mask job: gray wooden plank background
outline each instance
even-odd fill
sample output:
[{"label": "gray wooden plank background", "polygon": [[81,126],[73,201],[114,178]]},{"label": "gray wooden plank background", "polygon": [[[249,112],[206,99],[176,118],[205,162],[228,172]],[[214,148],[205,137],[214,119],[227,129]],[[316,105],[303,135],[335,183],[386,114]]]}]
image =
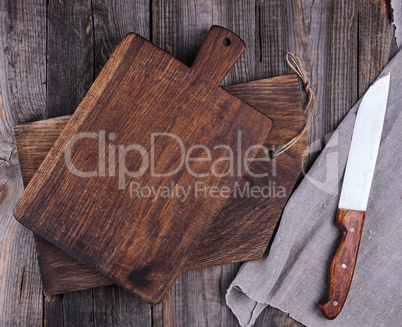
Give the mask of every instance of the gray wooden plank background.
[{"label": "gray wooden plank background", "polygon": [[[19,123],[72,113],[123,36],[130,31],[140,34],[187,64],[191,64],[210,26],[216,24],[229,28],[240,35],[246,43],[248,49],[222,83],[226,85],[289,73],[285,60],[286,51],[292,51],[301,58],[308,77],[311,81],[318,101],[318,113],[309,132],[310,142],[313,146],[313,158],[318,154],[328,134],[336,127],[347,111],[364,92],[396,50],[391,9],[389,0],[339,0],[335,1],[259,0],[255,1],[207,0],[202,1],[158,0],[70,0],[0,0],[0,246],[0,326],[159,326],[181,326],[185,327],[212,326],[238,326],[236,319],[225,305],[224,293],[239,268],[239,263],[183,273],[161,304],[150,306],[117,286],[110,286],[56,296],[42,296],[40,281],[31,234],[12,219],[12,209],[22,189],[11,126]],[[301,326],[286,314],[274,308],[267,308],[257,321],[256,326]]]}]

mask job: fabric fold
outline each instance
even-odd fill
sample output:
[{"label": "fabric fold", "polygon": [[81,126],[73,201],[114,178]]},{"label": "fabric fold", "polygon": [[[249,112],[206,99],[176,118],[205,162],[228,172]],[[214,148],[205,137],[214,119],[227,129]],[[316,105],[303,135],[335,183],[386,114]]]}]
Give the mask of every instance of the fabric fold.
[{"label": "fabric fold", "polygon": [[261,259],[244,263],[227,291],[226,298],[227,304],[237,317],[241,326],[252,326],[265,307],[270,305],[290,314],[293,318],[308,326],[340,326],[344,327],[369,326],[398,326],[402,320],[402,229],[402,86],[402,52],[400,51],[383,70],[391,73],[391,83],[382,139],[369,201],[356,269],[350,292],[342,312],[335,320],[329,321],[322,317],[318,310],[317,303],[326,295],[328,267],[341,233],[335,222],[335,218],[343,176],[349,150],[356,114],[360,101],[352,108],[333,134],[326,146],[289,200],[284,210],[278,231],[268,255]]}]

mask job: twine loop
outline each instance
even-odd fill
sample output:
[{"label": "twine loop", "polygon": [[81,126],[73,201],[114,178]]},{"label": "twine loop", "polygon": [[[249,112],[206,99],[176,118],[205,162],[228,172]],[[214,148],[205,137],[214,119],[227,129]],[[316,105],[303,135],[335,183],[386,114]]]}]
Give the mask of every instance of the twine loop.
[{"label": "twine loop", "polygon": [[[298,135],[293,138],[285,144],[279,147],[275,151],[274,156],[277,156],[283,153],[293,146],[306,132],[311,124],[316,113],[316,99],[311,85],[307,78],[303,69],[302,64],[299,58],[291,52],[287,52],[286,57],[287,63],[292,70],[296,73],[303,83],[303,87],[305,91],[308,95],[308,101],[306,105],[303,110],[304,114],[307,118],[303,128]],[[311,110],[309,109],[311,105]]]}]

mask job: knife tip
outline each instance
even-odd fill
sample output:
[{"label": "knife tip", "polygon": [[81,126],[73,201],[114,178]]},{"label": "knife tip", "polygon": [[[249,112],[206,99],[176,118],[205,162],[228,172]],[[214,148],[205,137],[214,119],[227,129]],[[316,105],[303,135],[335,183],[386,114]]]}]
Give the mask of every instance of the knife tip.
[{"label": "knife tip", "polygon": [[389,88],[390,80],[390,72],[386,72],[384,73],[378,77],[372,85],[371,87],[375,86],[377,88],[382,86],[387,88],[387,89]]},{"label": "knife tip", "polygon": [[376,80],[379,80],[383,78],[385,78],[389,76],[390,76],[390,72],[387,72],[383,74]]}]

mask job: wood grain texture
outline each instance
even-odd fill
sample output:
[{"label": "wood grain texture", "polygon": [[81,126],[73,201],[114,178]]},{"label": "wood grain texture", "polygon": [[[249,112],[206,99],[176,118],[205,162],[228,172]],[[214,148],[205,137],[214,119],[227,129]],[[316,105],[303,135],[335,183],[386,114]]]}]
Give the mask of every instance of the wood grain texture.
[{"label": "wood grain texture", "polygon": [[[292,51],[301,58],[305,70],[318,100],[318,113],[309,131],[311,157],[310,164],[322,149],[331,131],[335,128],[346,112],[358,99],[358,88],[368,88],[368,81],[363,79],[358,87],[358,61],[361,65],[372,61],[387,60],[396,47],[384,45],[383,51],[378,51],[382,36],[392,39],[393,35],[390,20],[378,15],[378,4],[374,1],[341,1],[333,2],[265,0],[256,2],[255,8],[243,7],[232,13],[231,20],[238,22],[245,21],[249,23],[247,31],[254,30],[255,53],[250,58],[250,67],[255,67],[254,73],[249,72],[247,78],[255,79],[290,73],[284,58],[287,51]],[[206,273],[202,276],[191,271],[185,277],[193,282],[183,285],[180,278],[175,285],[182,288],[183,296],[178,293],[170,297],[170,302],[164,301],[164,307],[154,311],[160,321],[167,325],[185,326],[190,319],[197,319],[198,326],[208,326],[207,319],[197,313],[202,309],[210,315],[221,312],[223,317],[226,309],[224,302],[220,305],[206,300],[200,301],[196,307],[185,304],[193,298],[201,297],[205,289],[203,279],[211,277]],[[157,25],[154,30],[162,35],[161,39],[177,39],[176,43],[171,44],[174,53],[182,52],[184,57],[190,51],[179,45],[182,40],[193,40],[202,28],[196,25],[199,20],[192,20],[191,26],[184,30],[178,23],[196,15],[194,11],[213,7],[214,1],[204,1],[204,6],[193,6],[193,1],[182,6],[180,1],[160,1],[153,16]],[[302,326],[293,320],[289,321],[286,314],[272,308],[267,308],[259,317],[255,326],[278,326],[283,325]],[[227,265],[221,270],[211,269],[210,273],[217,280],[233,275],[239,265]],[[374,22],[369,22],[373,18],[378,25],[365,34],[359,36],[358,21],[359,16],[372,26]],[[216,19],[215,23],[225,25],[225,18],[218,18],[214,15],[219,9],[210,10],[205,9],[202,20]],[[366,44],[367,56],[360,59],[358,49],[361,43]],[[246,76],[241,73],[232,76],[231,83],[245,80]],[[221,319],[220,325],[238,325],[234,321]],[[377,66],[370,74],[376,75],[380,72]],[[169,310],[169,316],[163,316],[164,310]],[[158,10],[168,14],[158,16]],[[186,312],[185,318],[182,311]],[[248,45],[247,39],[243,37]]]},{"label": "wood grain texture", "polygon": [[363,226],[366,212],[353,210],[342,209],[338,209],[336,220],[342,232],[342,238],[332,259],[329,269],[328,289],[326,298],[320,302],[318,307],[323,316],[331,320],[336,318],[341,311],[345,303],[352,281],[357,259]]},{"label": "wood grain texture", "polygon": [[258,1],[258,18],[260,41],[258,48],[260,60],[258,64],[258,77],[270,74],[277,75],[289,71],[284,57],[287,50],[297,54],[301,60],[307,77],[311,82],[317,99],[317,114],[309,131],[310,140],[313,145],[312,149],[317,151],[315,155],[319,153],[328,133],[332,132],[344,116],[349,108],[357,101],[357,85],[358,9],[355,1],[318,2],[310,1],[262,1]]},{"label": "wood grain texture", "polygon": [[[94,69],[96,78],[105,64],[112,54],[124,35],[133,32],[149,40],[150,38],[150,11],[149,13],[150,6],[149,2],[144,0],[137,1],[125,0],[112,1],[98,0],[92,0],[92,8],[94,23],[94,34],[95,44],[93,49],[94,53]],[[68,114],[64,109],[62,114]]]},{"label": "wood grain texture", "polygon": [[[42,154],[48,153],[67,124],[71,117],[72,116],[63,116],[60,117],[44,120],[37,122],[32,122],[14,126],[14,136],[18,154],[18,159],[21,171],[22,178],[25,188],[34,175],[45,158]],[[47,142],[42,142],[45,138]]]},{"label": "wood grain texture", "polygon": [[[73,314],[64,314],[70,312],[79,315],[81,310],[84,311],[91,307],[94,317],[102,317],[110,320],[105,326],[129,326],[135,323],[139,326],[151,326],[151,309],[150,305],[127,293],[117,286],[111,286],[105,290],[101,288],[92,291],[93,296],[88,296],[88,292],[77,292],[54,296],[46,296],[44,303],[44,318],[47,326],[70,326],[76,324]],[[150,22],[149,1],[145,0],[132,1],[122,0],[109,1],[99,0],[92,0],[93,30],[94,40],[93,44],[94,60],[88,64],[90,68],[82,70],[81,75],[74,74],[73,83],[83,89],[85,84],[89,87],[121,40],[123,36],[131,31],[148,38],[150,31]],[[64,47],[57,46],[58,43],[67,44],[71,41],[66,33],[60,33],[56,42],[48,41],[48,52],[52,52],[54,56],[64,56]],[[58,115],[66,115],[73,112],[76,108],[74,103],[68,102],[66,107],[53,108],[56,112],[52,113],[52,108],[48,107],[48,117],[54,117]],[[81,52],[86,52],[87,44],[75,43],[80,46],[69,48],[70,53],[76,57],[80,56]],[[48,87],[56,89],[48,97],[49,104],[53,102],[53,97],[58,97],[57,84],[48,83]],[[74,300],[81,299],[85,304],[85,309],[74,305]],[[74,2],[63,2],[63,7],[75,6]],[[95,72],[94,77],[84,73],[91,69]],[[74,24],[75,29],[87,27],[80,24]],[[116,315],[118,323],[107,314]],[[96,319],[98,326],[102,326],[101,319]],[[82,28],[78,34],[87,33]],[[80,16],[73,19],[81,20]],[[67,67],[75,69],[68,64]],[[66,9],[72,11],[74,9]]]},{"label": "wood grain texture", "polygon": [[0,289],[1,293],[0,302],[0,326],[33,326],[40,325],[41,321],[42,307],[42,297],[40,276],[36,259],[35,249],[33,245],[33,236],[31,232],[16,222],[12,215],[12,211],[16,201],[22,192],[22,188],[21,177],[17,166],[13,165],[6,161],[0,161],[0,210],[1,214],[0,229],[1,242],[0,243],[0,254],[1,258],[0,273]]},{"label": "wood grain texture", "polygon": [[[150,302],[158,302],[177,277],[188,256],[195,248],[227,198],[221,192],[199,196],[195,190],[201,182],[204,187],[233,190],[248,167],[245,160],[239,165],[221,159],[228,155],[214,149],[223,145],[230,148],[234,158],[253,158],[269,133],[272,123],[270,119],[217,86],[244,50],[244,42],[231,32],[221,27],[212,27],[191,68],[189,68],[136,34],[128,34],[117,48],[24,192],[14,210],[15,217],[33,231],[115,282]],[[172,174],[172,167],[182,166],[183,152],[200,145],[213,150],[210,163],[219,162],[219,169],[227,174],[205,173],[205,161],[194,161],[190,168],[179,168]],[[131,183],[150,189],[175,185],[191,189],[192,193],[184,202],[179,196],[170,196],[153,201],[149,196],[132,195]],[[103,130],[119,148],[119,162],[112,167],[109,159],[108,174],[101,158],[101,135]],[[133,149],[143,157],[130,157],[131,166],[126,166],[126,154]],[[150,149],[151,133],[168,133],[168,137],[159,136],[157,141]],[[96,134],[84,141],[80,133]],[[92,172],[95,166],[98,172],[82,174],[82,171]],[[183,144],[179,151],[177,139]],[[151,167],[157,167],[154,174]]]},{"label": "wood grain texture", "polygon": [[0,3],[0,158],[0,326],[4,327],[21,326],[40,326],[42,318],[42,300],[40,276],[37,265],[32,233],[17,223],[13,217],[12,212],[15,203],[22,191],[22,185],[12,132],[12,125],[31,120],[44,118],[44,111],[46,104],[46,91],[44,83],[46,78],[46,3],[42,1],[2,1]]},{"label": "wood grain texture", "polygon": [[[262,257],[273,234],[282,211],[302,169],[303,163],[303,155],[308,152],[308,144],[306,134],[301,139],[292,149],[273,160],[268,159],[265,151],[260,151],[256,160],[251,165],[249,170],[239,183],[239,190],[265,189],[265,195],[256,196],[246,195],[242,196],[240,191],[230,197],[193,254],[184,267],[185,270],[204,268],[209,266],[256,259]],[[299,83],[296,75],[286,75],[280,77],[227,86],[227,90],[273,119],[274,127],[264,144],[267,149],[274,149],[284,144],[298,134],[303,127],[305,120],[302,113]]]},{"label": "wood grain texture", "polygon": [[[387,62],[395,50],[393,32],[389,17],[381,13],[380,4],[375,1],[342,1],[330,2],[272,0],[274,1],[257,1],[256,22],[259,27],[258,31],[257,58],[257,78],[287,73],[288,69],[283,58],[286,51],[291,51],[300,57],[308,79],[310,80],[317,99],[317,114],[312,125],[309,129],[310,156],[309,165],[317,157],[331,134],[330,133],[339,123],[347,111],[370,85],[371,81],[364,76],[376,76],[381,72],[378,62]],[[257,320],[255,326],[277,326],[281,324],[275,321],[275,316],[281,319],[286,315],[278,311],[273,315],[270,309],[264,311]]]},{"label": "wood grain texture", "polygon": [[[222,83],[225,85],[246,82],[257,79],[255,73],[257,62],[255,47],[257,43],[258,33],[256,22],[255,2],[249,1],[193,1],[159,0],[153,2],[153,20],[152,39],[159,47],[165,47],[186,64],[190,64],[201,44],[201,35],[206,33],[209,26],[213,23],[232,29],[245,41],[247,48],[243,55]],[[154,306],[153,317],[156,326],[207,326],[211,325],[222,326],[237,326],[236,319],[225,304],[223,295],[230,279],[234,277],[240,264],[230,264],[217,268],[204,269],[202,274],[197,271],[189,271],[181,275],[162,303]],[[215,297],[203,295],[206,290]],[[220,281],[225,281],[224,286]]]},{"label": "wood grain texture", "polygon": [[89,326],[142,326],[146,327],[151,325],[151,308],[137,297],[121,288],[113,286],[109,286],[77,292],[72,292],[67,294],[56,296],[45,296],[44,326],[80,326],[84,327]]},{"label": "wood grain texture", "polygon": [[256,42],[255,33],[255,4],[251,1],[244,0],[236,1],[225,0],[211,1],[209,0],[200,2],[192,0],[186,2],[173,0],[158,0],[152,2],[152,39],[153,43],[170,53],[184,63],[190,65],[193,61],[211,25],[219,25],[231,30],[242,38],[247,46],[244,53],[224,79],[222,85],[227,85],[245,82],[255,79],[254,74],[255,66],[256,62],[255,57],[255,46]]},{"label": "wood grain texture", "polygon": [[[94,15],[99,14],[108,28],[99,27],[104,35],[104,42],[116,45],[112,40],[119,40],[130,30],[144,36],[142,30],[147,30],[150,36],[155,38],[154,30],[165,39],[170,35],[172,42],[167,42],[167,51],[170,47],[180,59],[188,63],[192,61],[202,41],[198,24],[204,24],[203,33],[209,28],[209,21],[229,27],[244,39],[248,48],[242,59],[248,62],[242,65],[248,72],[236,71],[238,64],[234,66],[235,73],[230,73],[225,83],[230,84],[289,73],[283,57],[286,50],[292,50],[301,58],[307,74],[319,99],[318,115],[309,133],[312,144],[310,148],[318,154],[331,126],[335,126],[348,108],[342,108],[339,102],[341,95],[353,102],[369,87],[370,79],[374,79],[379,72],[380,63],[386,63],[396,49],[389,16],[380,12],[384,2],[388,7],[390,1],[364,0],[339,0],[332,7],[331,2],[266,0],[255,2],[237,1],[233,4],[220,1],[205,1],[201,3],[176,1],[163,1],[160,8],[159,2],[138,1],[126,3],[122,0],[111,1],[93,0]],[[110,312],[119,317],[119,323],[112,321],[106,326],[163,326],[192,326],[188,322],[195,322],[199,326],[239,326],[234,318],[226,319],[228,312],[224,302],[209,301],[204,295],[208,284],[208,294],[222,292],[220,283],[202,281],[234,278],[238,264],[208,269],[201,275],[194,271],[186,272],[186,286],[180,279],[177,283],[181,288],[164,308],[170,312],[163,317],[162,305],[153,306],[153,310],[138,310],[139,302],[133,301],[133,297],[126,293],[120,295],[117,302],[104,292],[90,299],[86,292],[70,293],[60,296],[46,297],[44,314],[47,326],[72,325],[67,318],[62,319],[64,312],[73,312],[78,315],[92,306],[95,317]],[[14,123],[1,119],[0,123],[6,125],[10,143],[1,145],[0,152],[11,154],[13,147],[11,125],[44,118],[45,92],[40,93],[34,92],[46,79],[44,70],[40,74],[33,63],[42,57],[36,55],[45,48],[44,38],[38,37],[46,26],[45,3],[41,3],[39,12],[30,5],[39,4],[31,1],[23,6],[20,1],[3,2],[1,7],[6,9],[8,3],[20,9],[2,11],[2,25],[23,16],[18,10],[24,9],[25,24],[13,24],[14,37],[10,37],[8,29],[1,29],[2,44],[9,56],[23,63],[29,56],[30,65],[9,65],[5,60],[1,71],[2,87],[14,85],[12,89],[2,90],[4,108],[8,108],[8,117],[15,117]],[[279,310],[268,307],[260,316],[255,327],[301,326]],[[348,79],[348,73],[340,73],[347,69],[355,70],[357,60],[359,75],[357,84],[350,83],[350,90],[345,86],[342,74]],[[359,28],[349,28],[347,24],[336,24],[335,19],[346,19],[349,14],[358,19]],[[29,23],[29,42],[17,42],[22,33],[14,33],[16,25],[21,28]],[[344,48],[348,55],[358,58],[348,67],[343,60],[343,52],[337,51],[335,56],[330,56],[334,47],[340,50]],[[83,307],[74,306],[68,298],[81,294],[87,301]],[[62,53],[69,40],[63,38],[62,47],[56,47],[52,42],[48,42],[48,51]],[[131,323],[130,318],[135,311],[144,318],[140,323]],[[83,49],[77,48],[70,49],[71,56],[78,56]],[[272,15],[259,16],[258,9],[265,9],[268,13],[270,7]],[[355,47],[346,46],[348,38],[354,36]],[[97,54],[102,44],[94,44],[95,58],[100,58]],[[74,107],[65,107],[61,114],[65,115],[73,111]],[[99,4],[110,8],[106,11],[95,11]],[[16,310],[4,310],[14,319]],[[15,82],[7,82],[10,70]],[[339,17],[339,11],[343,6],[346,10],[342,14],[344,18]],[[73,83],[82,83],[81,77],[77,76]],[[28,55],[20,49],[31,47]],[[152,16],[154,27],[147,23]],[[198,299],[197,307],[192,305],[194,299]],[[30,297],[29,303],[35,303],[34,297]],[[111,309],[102,312],[101,307]],[[132,310],[124,311],[125,305]],[[65,7],[71,3],[63,1]],[[264,66],[258,65],[264,59]],[[23,72],[29,67],[30,73]],[[259,40],[263,40],[264,45],[260,45]],[[251,44],[255,44],[255,49],[251,49]],[[327,80],[330,73],[334,77]],[[65,316],[73,319],[70,313]],[[195,8],[199,13],[193,15]],[[130,11],[135,19],[129,17]],[[9,290],[16,291],[11,285]]]},{"label": "wood grain texture", "polygon": [[358,93],[359,97],[363,96],[369,86],[373,83],[389,60],[397,53],[397,48],[394,33],[395,26],[389,24],[392,19],[390,4],[390,0],[382,0],[380,1],[359,1],[358,30],[358,35],[359,39],[358,46]]},{"label": "wood grain texture", "polygon": [[[45,295],[64,293],[70,291],[82,290],[88,288],[87,285],[101,286],[111,284],[111,282],[85,265],[74,259],[35,234],[34,239],[42,278],[43,290]],[[64,116],[46,120],[14,126],[14,132],[22,178],[25,188],[29,182],[68,122],[72,116]],[[53,310],[58,298],[53,298],[47,297],[45,303],[45,307],[50,306]],[[65,304],[69,305],[71,296],[77,297],[77,293],[73,295],[67,295]],[[66,288],[65,283],[74,283],[74,288]],[[71,323],[67,316],[66,322]],[[57,290],[52,293],[47,290]],[[44,139],[48,140],[43,143]]]},{"label": "wood grain texture", "polygon": [[48,23],[47,38],[49,46],[47,50],[48,65],[47,74],[47,117],[50,118],[73,113],[90,87],[94,79],[94,53],[93,49],[94,43],[92,6],[89,0],[84,1],[76,0],[67,3],[57,0],[48,0]]},{"label": "wood grain texture", "polygon": [[[266,161],[252,163],[250,169],[253,174],[267,173],[267,176],[259,177],[246,173],[241,182],[242,187],[269,186],[272,194],[267,194],[263,197],[231,197],[210,227],[195,251],[184,265],[184,270],[203,268],[209,266],[256,259],[262,256],[274,231],[282,210],[301,170],[302,155],[308,150],[307,138],[305,134],[298,143],[284,155],[277,158],[274,162],[266,159],[266,154],[262,150],[258,157]],[[299,83],[296,75],[287,75],[225,87],[231,93],[273,119],[274,127],[268,138],[264,143],[268,149],[285,143],[302,129],[304,121],[300,98]],[[109,280],[103,277],[80,262],[74,259],[36,235],[35,239],[45,294],[57,294],[111,284]],[[66,116],[15,126],[14,130],[20,166],[25,187],[27,185],[72,116]]]},{"label": "wood grain texture", "polygon": [[[234,84],[291,72],[288,70],[282,71],[278,74],[273,73],[269,75],[262,72],[259,76],[259,56],[257,49],[260,37],[259,30],[257,6],[255,2],[247,1],[205,1],[201,3],[193,1],[160,0],[153,2],[153,41],[162,48],[166,46],[181,60],[190,64],[200,44],[199,38],[201,33],[205,33],[211,22],[230,28],[239,33],[247,45],[247,50],[231,72],[222,83],[226,84]],[[230,264],[217,268],[203,269],[202,274],[197,271],[190,271],[182,273],[172,289],[162,303],[154,307],[154,320],[157,326],[207,326],[211,325],[222,326],[237,326],[237,321],[225,303],[223,294],[238,270],[240,264]],[[273,2],[269,1],[265,6],[270,7]],[[266,60],[276,60],[274,55]],[[214,296],[205,296],[206,291]],[[189,22],[183,25],[179,22]],[[267,39],[267,43],[273,41]]]}]

